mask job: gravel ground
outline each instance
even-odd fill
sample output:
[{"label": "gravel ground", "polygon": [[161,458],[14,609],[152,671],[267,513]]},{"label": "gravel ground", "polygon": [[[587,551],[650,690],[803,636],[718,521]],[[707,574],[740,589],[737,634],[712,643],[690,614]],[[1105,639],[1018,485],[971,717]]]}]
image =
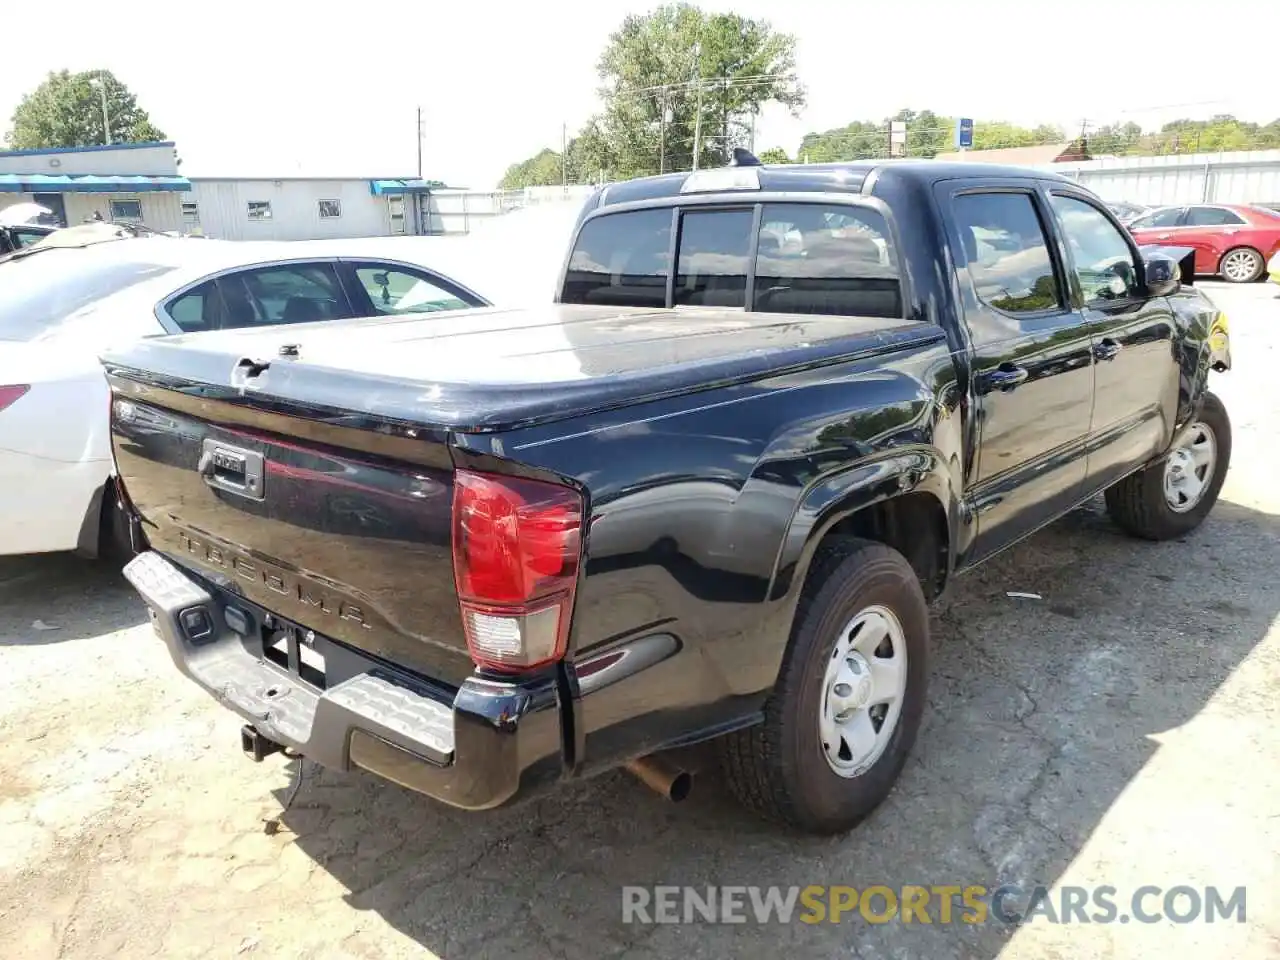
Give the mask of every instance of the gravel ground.
[{"label": "gravel ground", "polygon": [[[708,775],[683,806],[665,804],[624,775],[609,775],[513,810],[464,815],[363,775],[335,773],[304,764],[297,796],[285,810],[298,765],[276,757],[254,766],[238,754],[237,720],[175,672],[133,595],[113,572],[63,556],[0,561],[0,957],[584,957],[846,956],[859,958],[1130,957],[1273,958],[1280,954],[1280,744],[1275,693],[1280,687],[1279,433],[1280,290],[1271,284],[1210,289],[1231,317],[1237,369],[1216,381],[1236,424],[1234,462],[1221,502],[1201,531],[1181,543],[1142,544],[1123,538],[1093,504],[963,579],[936,621],[936,666],[925,730],[895,793],[864,826],[841,840],[788,836],[741,813]],[[1247,888],[1247,922],[1200,923],[871,924],[855,914],[840,924],[628,925],[621,921],[622,885],[1005,884],[1115,887],[1121,914],[1140,885]],[[1010,590],[1037,592],[1042,600],[1009,599]]]}]

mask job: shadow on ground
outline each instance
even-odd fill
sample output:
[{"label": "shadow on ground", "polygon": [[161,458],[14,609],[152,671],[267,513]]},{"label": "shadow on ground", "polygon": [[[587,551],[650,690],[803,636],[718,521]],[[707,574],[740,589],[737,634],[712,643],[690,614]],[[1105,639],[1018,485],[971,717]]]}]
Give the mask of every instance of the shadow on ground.
[{"label": "shadow on ground", "polygon": [[141,624],[147,619],[145,607],[121,575],[119,564],[85,559],[71,554],[0,557],[0,645],[38,645],[83,639]]},{"label": "shadow on ground", "polygon": [[[1190,721],[1271,627],[1280,600],[1271,578],[1280,565],[1280,519],[1223,502],[1202,529],[1184,542],[1148,544],[1126,539],[1093,504],[964,578],[935,620],[935,662],[928,717],[913,757],[892,797],[867,823],[847,837],[822,841],[788,834],[743,814],[723,792],[713,768],[703,774],[692,798],[681,806],[667,805],[622,773],[568,786],[527,805],[486,814],[459,813],[367,776],[304,767],[304,783],[282,822],[302,849],[347,887],[353,908],[378,912],[395,928],[442,957],[691,957],[808,955],[996,957],[1013,931],[999,925],[869,925],[857,917],[838,925],[623,925],[620,888],[625,884],[756,885],[1051,884],[1070,863],[1114,801],[1158,749],[1151,737]],[[1038,592],[1039,601],[1008,598],[1007,591]]]}]

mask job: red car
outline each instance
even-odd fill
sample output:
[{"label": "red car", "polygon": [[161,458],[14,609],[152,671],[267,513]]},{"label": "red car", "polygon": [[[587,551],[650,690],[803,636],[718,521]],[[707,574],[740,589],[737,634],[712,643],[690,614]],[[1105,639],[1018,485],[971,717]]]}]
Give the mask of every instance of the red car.
[{"label": "red car", "polygon": [[1196,204],[1184,206],[1168,206],[1153,210],[1129,223],[1128,227],[1138,243],[1195,248],[1196,273],[1200,275],[1219,275],[1225,280],[1237,283],[1251,282],[1261,276],[1269,259],[1280,249],[1280,212],[1258,206],[1223,204]]}]

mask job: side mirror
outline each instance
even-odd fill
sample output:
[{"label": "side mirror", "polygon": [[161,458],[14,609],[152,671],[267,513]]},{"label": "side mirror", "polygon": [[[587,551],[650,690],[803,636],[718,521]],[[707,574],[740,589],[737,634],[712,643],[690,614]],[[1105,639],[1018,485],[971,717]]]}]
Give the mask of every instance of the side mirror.
[{"label": "side mirror", "polygon": [[1146,283],[1148,294],[1152,296],[1165,296],[1175,293],[1180,287],[1180,272],[1178,263],[1171,258],[1162,254],[1153,253],[1146,257],[1144,263]]}]

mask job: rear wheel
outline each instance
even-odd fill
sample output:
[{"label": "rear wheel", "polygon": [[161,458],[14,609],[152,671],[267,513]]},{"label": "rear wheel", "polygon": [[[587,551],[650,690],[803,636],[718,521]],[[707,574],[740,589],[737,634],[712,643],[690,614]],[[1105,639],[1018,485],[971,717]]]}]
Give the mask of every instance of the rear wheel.
[{"label": "rear wheel", "polygon": [[916,573],[901,554],[882,544],[844,537],[822,551],[807,582],[776,687],[766,704],[764,723],[721,739],[719,745],[723,767],[732,791],[744,805],[765,816],[809,832],[829,834],[850,830],[871,813],[889,794],[905,762],[922,719],[928,670],[928,609]]},{"label": "rear wheel", "polygon": [[1105,492],[1107,509],[1114,522],[1132,535],[1151,540],[1165,540],[1185,535],[1199,526],[1215,504],[1229,468],[1232,443],[1231,424],[1225,407],[1215,394],[1207,393],[1199,418],[1191,424],[1164,458],[1120,481]]},{"label": "rear wheel", "polygon": [[1224,254],[1219,266],[1219,272],[1223,279],[1235,283],[1245,283],[1252,282],[1260,276],[1264,267],[1263,257],[1258,251],[1248,247],[1237,247]]}]

